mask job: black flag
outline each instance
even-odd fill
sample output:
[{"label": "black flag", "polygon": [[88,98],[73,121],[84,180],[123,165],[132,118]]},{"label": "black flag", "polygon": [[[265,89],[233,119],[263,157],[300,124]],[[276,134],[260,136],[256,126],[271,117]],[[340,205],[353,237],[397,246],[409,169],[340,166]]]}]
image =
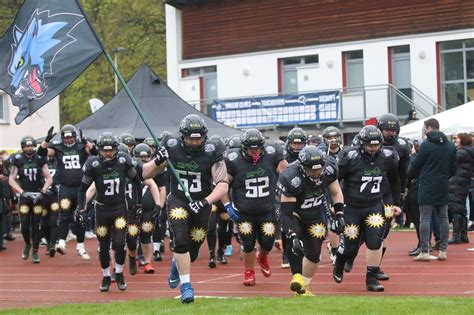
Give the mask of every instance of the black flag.
[{"label": "black flag", "polygon": [[0,40],[0,88],[10,95],[13,105],[19,106],[19,111],[14,121],[19,124],[25,119],[58,95],[80,75],[103,51],[79,5],[77,0],[27,0],[20,8],[13,23]]}]

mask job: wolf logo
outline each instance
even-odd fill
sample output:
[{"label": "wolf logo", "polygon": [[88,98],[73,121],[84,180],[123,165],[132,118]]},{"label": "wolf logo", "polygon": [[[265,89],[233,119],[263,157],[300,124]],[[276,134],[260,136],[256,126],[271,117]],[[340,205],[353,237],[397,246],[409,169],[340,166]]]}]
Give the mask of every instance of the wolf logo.
[{"label": "wolf logo", "polygon": [[70,13],[62,13],[51,15],[49,10],[40,12],[37,8],[32,14],[25,28],[22,30],[16,25],[12,28],[14,41],[12,45],[12,55],[9,67],[9,73],[12,77],[11,84],[11,89],[17,98],[37,99],[42,98],[47,92],[48,86],[45,80],[45,75],[53,75],[53,63],[58,53],[68,45],[77,40],[69,34],[80,22],[85,21],[82,15]]}]

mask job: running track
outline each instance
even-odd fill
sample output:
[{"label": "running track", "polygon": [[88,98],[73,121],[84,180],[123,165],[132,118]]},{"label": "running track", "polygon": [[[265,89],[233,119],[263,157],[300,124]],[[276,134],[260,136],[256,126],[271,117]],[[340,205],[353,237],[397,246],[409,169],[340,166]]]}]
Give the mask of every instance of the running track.
[{"label": "running track", "polygon": [[[23,244],[19,234],[14,242],[6,242],[7,250],[0,253],[0,309],[16,307],[27,307],[53,305],[67,303],[102,303],[110,301],[121,301],[162,297],[176,297],[180,290],[172,290],[167,287],[170,253],[168,249],[164,254],[165,260],[154,264],[157,272],[151,275],[143,273],[142,269],[133,277],[128,274],[128,265],[125,266],[125,276],[128,286],[127,292],[119,292],[114,283],[109,293],[102,293],[98,290],[102,276],[99,265],[96,240],[88,240],[85,245],[93,259],[86,261],[80,259],[75,252],[75,240],[68,243],[68,252],[64,257],[57,254],[53,259],[45,255],[45,248],[40,248],[41,264],[33,265],[30,260],[22,261],[20,257]],[[407,255],[407,251],[415,244],[415,232],[392,232],[389,238],[390,244],[383,262],[383,270],[391,276],[390,281],[384,283],[385,293],[369,293],[365,291],[365,250],[362,249],[351,273],[346,274],[342,284],[336,284],[331,277],[332,269],[325,248],[319,268],[310,286],[312,292],[318,295],[331,295],[335,294],[358,295],[413,296],[417,295],[474,297],[474,252],[465,251],[470,247],[474,247],[473,243],[448,247],[448,261],[415,262]],[[240,297],[263,296],[291,296],[288,285],[291,278],[289,270],[280,269],[280,251],[274,249],[271,254],[272,276],[264,279],[257,268],[257,284],[253,287],[244,287],[241,282],[243,278],[243,267],[236,252],[234,244],[234,255],[229,258],[229,265],[218,265],[216,269],[208,269],[207,264],[207,251],[203,246],[201,256],[192,266],[192,282],[197,295],[208,296],[231,296]],[[471,243],[474,239],[474,233],[470,233]]]}]

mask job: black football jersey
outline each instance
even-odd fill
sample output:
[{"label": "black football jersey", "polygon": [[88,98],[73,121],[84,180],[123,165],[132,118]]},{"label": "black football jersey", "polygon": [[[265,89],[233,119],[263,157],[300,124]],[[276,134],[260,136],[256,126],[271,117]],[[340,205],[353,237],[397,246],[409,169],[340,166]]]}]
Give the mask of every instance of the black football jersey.
[{"label": "black football jersey", "polygon": [[345,149],[339,161],[339,178],[343,183],[343,191],[345,203],[354,207],[369,207],[381,201],[384,193],[383,189],[383,181],[387,179],[387,173],[393,169],[398,167],[398,156],[394,150],[390,148],[382,147],[381,151],[376,158],[370,159],[361,153],[359,148],[354,148]]},{"label": "black football jersey", "polygon": [[49,144],[49,148],[54,149],[55,151],[55,156],[57,160],[57,171],[61,174],[57,177],[59,185],[72,186],[78,186],[81,184],[82,174],[82,167],[88,158],[88,155],[85,150],[85,147],[82,143],[78,142],[72,147],[70,148],[66,146],[61,142],[55,141]]},{"label": "black football jersey", "polygon": [[229,151],[226,160],[227,172],[234,178],[230,184],[232,201],[240,212],[250,215],[261,215],[273,211],[276,191],[276,185],[278,177],[276,170],[280,161],[284,159],[283,150],[277,146],[268,145],[263,148],[263,154],[256,164],[244,158],[240,150]]},{"label": "black football jersey", "polygon": [[[169,154],[169,158],[179,175],[184,186],[190,194],[193,200],[201,200],[208,196],[212,191],[213,187],[213,180],[211,171],[211,167],[217,162],[223,160],[224,151],[210,143],[206,143],[203,149],[197,152],[188,151],[184,146],[181,139],[173,138],[168,138],[165,145]],[[184,193],[175,176],[170,173],[170,193],[174,196],[187,203],[188,201]]]},{"label": "black football jersey", "polygon": [[302,221],[309,220],[322,219],[322,212],[328,210],[324,208],[329,204],[326,199],[328,194],[328,186],[338,178],[338,169],[336,161],[332,158],[328,158],[324,173],[316,183],[305,178],[302,174],[299,165],[299,161],[289,164],[279,176],[279,190],[286,196],[296,198],[296,212]]},{"label": "black football jersey", "polygon": [[47,158],[38,156],[39,155],[35,154],[30,158],[26,157],[23,153],[19,153],[11,156],[9,164],[17,167],[18,171],[19,182],[22,189],[28,192],[39,192],[44,184],[44,179],[42,171],[42,167],[47,163]]},{"label": "black football jersey", "polygon": [[96,197],[97,201],[102,204],[108,206],[124,206],[126,201],[125,192],[129,170],[134,167],[131,157],[126,154],[119,152],[113,164],[104,164],[99,157],[95,156],[89,157],[83,168],[85,176],[91,177],[95,183],[97,192]]},{"label": "black football jersey", "polygon": [[298,160],[298,154],[296,154],[294,155],[290,153],[286,150],[284,150],[284,155],[285,159],[289,164],[294,162],[294,161]]}]

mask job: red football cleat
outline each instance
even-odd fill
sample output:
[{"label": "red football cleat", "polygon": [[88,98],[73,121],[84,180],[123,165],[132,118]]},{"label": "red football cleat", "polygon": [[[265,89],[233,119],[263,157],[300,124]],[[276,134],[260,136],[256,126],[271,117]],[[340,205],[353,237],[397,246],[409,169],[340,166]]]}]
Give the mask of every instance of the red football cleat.
[{"label": "red football cleat", "polygon": [[257,261],[261,269],[262,274],[266,277],[270,277],[271,275],[271,270],[268,258],[268,255],[262,256],[261,257],[258,253],[257,257]]},{"label": "red football cleat", "polygon": [[155,272],[155,270],[152,265],[148,263],[148,265],[147,263],[144,267],[144,272],[148,274],[151,274]]},{"label": "red football cleat", "polygon": [[255,271],[253,270],[246,270],[244,274],[244,279],[243,284],[246,286],[254,286],[255,284]]}]

